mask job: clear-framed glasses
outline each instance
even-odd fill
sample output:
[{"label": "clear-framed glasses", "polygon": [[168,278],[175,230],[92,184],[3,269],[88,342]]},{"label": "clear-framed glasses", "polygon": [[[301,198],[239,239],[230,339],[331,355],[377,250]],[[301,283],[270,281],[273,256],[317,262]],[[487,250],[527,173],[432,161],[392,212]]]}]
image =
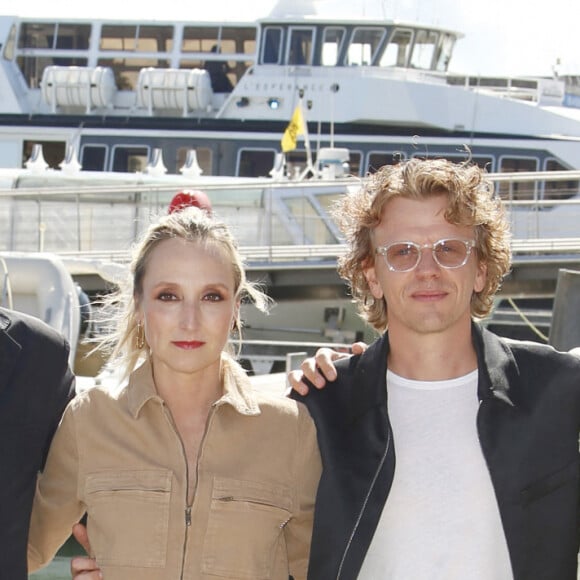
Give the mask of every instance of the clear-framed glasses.
[{"label": "clear-framed glasses", "polygon": [[466,264],[475,244],[475,240],[453,239],[443,239],[431,244],[419,244],[409,241],[394,242],[389,244],[377,247],[375,252],[383,257],[389,270],[396,272],[407,272],[416,268],[420,261],[423,249],[428,249],[432,251],[435,262],[443,268],[448,269],[460,268]]}]

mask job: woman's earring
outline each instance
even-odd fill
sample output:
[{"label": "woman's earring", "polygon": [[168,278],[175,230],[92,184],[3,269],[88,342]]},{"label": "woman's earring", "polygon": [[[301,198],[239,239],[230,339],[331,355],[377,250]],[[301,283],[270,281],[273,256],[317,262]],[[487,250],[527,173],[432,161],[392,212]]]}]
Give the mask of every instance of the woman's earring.
[{"label": "woman's earring", "polygon": [[136,337],[136,346],[138,350],[140,350],[144,348],[145,344],[145,339],[143,326],[141,322],[139,322],[138,324],[137,322]]}]

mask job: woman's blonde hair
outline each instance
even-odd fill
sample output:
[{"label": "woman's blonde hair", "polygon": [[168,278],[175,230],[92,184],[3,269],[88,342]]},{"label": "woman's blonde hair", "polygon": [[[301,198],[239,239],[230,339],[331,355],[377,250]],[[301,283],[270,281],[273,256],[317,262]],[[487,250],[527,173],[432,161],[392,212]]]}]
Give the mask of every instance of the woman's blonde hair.
[{"label": "woman's blonde hair", "polygon": [[[196,207],[189,207],[163,216],[146,230],[141,240],[133,249],[133,257],[128,278],[119,288],[117,292],[107,296],[103,304],[108,312],[115,311],[119,314],[114,318],[114,326],[99,339],[99,348],[110,352],[110,360],[118,362],[122,365],[125,377],[133,370],[141,357],[148,354],[148,349],[137,321],[137,308],[143,295],[143,281],[151,254],[161,241],[175,238],[212,246],[222,252],[231,266],[234,278],[235,298],[238,301],[250,300],[260,311],[266,311],[269,305],[269,298],[253,284],[247,280],[243,260],[236,243],[226,224],[220,221],[205,211]],[[241,342],[241,323],[239,310],[233,328]]]},{"label": "woman's blonde hair", "polygon": [[364,273],[366,269],[374,264],[375,255],[371,234],[381,221],[385,204],[395,197],[422,200],[441,195],[447,196],[449,206],[444,216],[450,224],[475,227],[476,257],[487,269],[486,281],[483,289],[473,294],[471,302],[471,313],[474,318],[483,318],[491,311],[494,297],[511,266],[511,256],[509,226],[501,201],[494,193],[493,184],[486,178],[483,170],[471,163],[456,164],[443,159],[422,160],[414,158],[395,165],[384,166],[369,178],[368,182],[360,189],[341,198],[334,209],[333,214],[346,239],[348,252],[339,259],[338,268],[339,274],[349,283],[353,297],[357,303],[360,315],[379,332],[384,332],[388,325],[388,309],[384,299],[374,299]]}]

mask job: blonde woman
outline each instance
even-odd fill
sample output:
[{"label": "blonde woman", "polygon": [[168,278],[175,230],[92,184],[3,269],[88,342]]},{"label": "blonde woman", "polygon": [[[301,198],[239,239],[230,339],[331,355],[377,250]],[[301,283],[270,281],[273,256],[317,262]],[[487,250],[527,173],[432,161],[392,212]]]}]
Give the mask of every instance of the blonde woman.
[{"label": "blonde woman", "polygon": [[114,354],[129,378],[113,390],[97,387],[79,395],[68,407],[54,439],[44,471],[39,480],[33,511],[29,544],[29,567],[33,570],[48,563],[71,532],[71,528],[86,511],[88,532],[96,564],[106,579],[165,580],[187,578],[305,579],[312,528],[314,501],[321,468],[313,422],[303,406],[284,398],[267,397],[254,392],[244,371],[226,350],[230,333],[240,325],[239,312],[241,300],[249,297],[262,308],[265,297],[248,283],[234,240],[225,225],[196,208],[187,208],[164,217],[149,229],[136,251],[124,317],[114,337]]}]

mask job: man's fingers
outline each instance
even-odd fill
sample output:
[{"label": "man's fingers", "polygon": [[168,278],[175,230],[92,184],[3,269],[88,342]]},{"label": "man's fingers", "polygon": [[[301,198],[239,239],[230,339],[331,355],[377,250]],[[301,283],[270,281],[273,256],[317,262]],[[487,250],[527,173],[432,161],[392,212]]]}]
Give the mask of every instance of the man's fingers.
[{"label": "man's fingers", "polygon": [[74,525],[73,524],[72,533],[77,542],[82,546],[88,555],[91,555],[91,550],[87,530],[84,524],[78,523]]},{"label": "man's fingers", "polygon": [[[303,379],[310,381],[315,387],[320,389],[325,387],[327,383],[336,380],[337,376],[336,370],[334,366],[335,361],[352,355],[348,353],[339,352],[327,347],[322,347],[316,352],[314,357],[306,358],[301,364],[300,370],[293,370],[288,373],[288,381],[292,389],[293,389],[301,395],[307,395],[309,390]],[[357,342],[352,345],[352,350],[354,354],[360,354],[366,350],[367,346],[364,342]]]},{"label": "man's fingers", "polygon": [[71,559],[70,567],[73,580],[102,580],[102,574],[93,558],[79,556]]},{"label": "man's fingers", "polygon": [[352,344],[351,349],[351,350],[354,355],[358,355],[363,353],[368,347],[368,343],[367,345],[366,343],[361,341],[362,342],[356,342]]},{"label": "man's fingers", "polygon": [[304,396],[308,394],[309,390],[308,386],[302,381],[303,376],[303,372],[300,370],[294,370],[289,372],[287,377],[291,388],[301,395]]}]

